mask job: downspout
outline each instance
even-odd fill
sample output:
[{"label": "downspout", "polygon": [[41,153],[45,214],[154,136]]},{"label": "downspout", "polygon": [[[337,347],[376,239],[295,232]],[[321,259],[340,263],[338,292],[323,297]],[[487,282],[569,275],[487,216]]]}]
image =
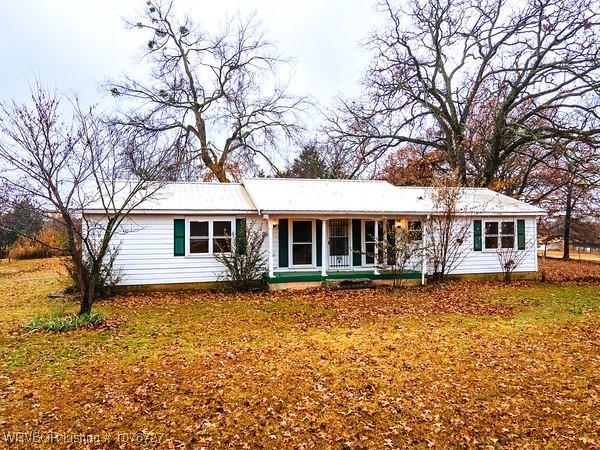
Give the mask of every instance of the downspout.
[{"label": "downspout", "polygon": [[[426,282],[427,268],[426,239],[426,231],[425,233],[426,227],[422,227],[422,258],[421,281],[421,285],[424,286]],[[425,220],[429,221],[430,219],[430,215],[427,215],[427,219]]]}]

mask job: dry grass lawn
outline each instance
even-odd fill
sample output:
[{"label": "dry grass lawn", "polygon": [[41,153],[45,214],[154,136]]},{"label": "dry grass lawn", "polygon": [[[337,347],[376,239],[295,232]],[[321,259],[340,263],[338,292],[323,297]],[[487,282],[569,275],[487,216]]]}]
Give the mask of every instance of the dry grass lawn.
[{"label": "dry grass lawn", "polygon": [[[0,264],[0,446],[33,447],[26,439],[39,439],[35,446],[54,448],[140,448],[335,448],[340,449],[428,447],[535,448],[592,448],[600,446],[600,286],[594,282],[557,284],[498,284],[452,283],[446,286],[395,290],[322,291],[245,295],[192,293],[119,296],[96,306],[109,317],[109,324],[101,329],[54,334],[24,332],[24,324],[35,315],[61,306],[77,310],[73,302],[47,298],[47,293],[61,288],[65,283],[54,260]],[[563,272],[563,268],[546,268],[549,275]]]}]

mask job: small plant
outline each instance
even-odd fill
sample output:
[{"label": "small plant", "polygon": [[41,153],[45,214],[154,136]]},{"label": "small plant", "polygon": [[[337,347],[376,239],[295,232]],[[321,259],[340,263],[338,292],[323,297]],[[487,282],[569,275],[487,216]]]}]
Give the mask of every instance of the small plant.
[{"label": "small plant", "polygon": [[267,270],[265,255],[263,250],[263,246],[266,235],[264,231],[254,226],[247,227],[245,222],[235,237],[235,245],[231,252],[217,253],[215,258],[225,266],[226,272],[223,278],[233,290],[240,291],[246,291],[264,288],[264,276]]},{"label": "small plant", "polygon": [[106,322],[106,318],[101,312],[93,312],[89,314],[78,315],[69,314],[64,308],[60,308],[47,315],[35,316],[26,326],[26,330],[33,332],[37,331],[60,332],[64,332],[82,328],[92,328],[102,325]]}]

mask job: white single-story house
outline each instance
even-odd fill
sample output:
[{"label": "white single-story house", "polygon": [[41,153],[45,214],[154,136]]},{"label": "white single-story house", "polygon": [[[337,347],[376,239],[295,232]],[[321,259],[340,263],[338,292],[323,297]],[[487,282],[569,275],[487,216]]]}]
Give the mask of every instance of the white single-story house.
[{"label": "white single-story house", "polygon": [[[147,201],[131,213],[124,223],[123,232],[116,235],[113,242],[119,249],[114,265],[121,275],[120,285],[132,287],[186,287],[209,285],[224,278],[224,266],[215,259],[215,251],[231,248],[236,232],[249,224],[262,227],[266,234],[264,249],[268,270],[266,276],[270,289],[318,285],[325,281],[365,278],[381,284],[398,277],[417,283],[425,282],[432,269],[423,252],[418,251],[402,274],[387,272],[385,258],[378,258],[376,241],[393,238],[390,231],[400,226],[410,231],[416,240],[421,240],[424,248],[428,239],[425,222],[436,213],[431,197],[432,187],[398,187],[382,181],[255,178],[236,183],[169,183],[162,188],[158,196]],[[545,214],[541,209],[484,188],[463,188],[458,211],[469,224],[469,230],[463,244],[464,256],[450,275],[499,275],[503,273],[497,253],[505,249],[522,253],[513,276],[523,278],[535,276],[537,269],[536,218]],[[86,216],[100,219],[104,210],[91,207],[85,211]]]}]

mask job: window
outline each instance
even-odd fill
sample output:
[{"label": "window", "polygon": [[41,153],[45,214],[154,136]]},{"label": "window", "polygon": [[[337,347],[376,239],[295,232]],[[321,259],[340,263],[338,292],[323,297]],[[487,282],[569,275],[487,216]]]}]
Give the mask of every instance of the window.
[{"label": "window", "polygon": [[190,234],[189,232],[190,239],[189,250],[190,254],[209,254],[209,221],[190,221]]},{"label": "window", "polygon": [[313,265],[313,221],[294,220],[292,223],[292,265],[298,266],[309,265]]},{"label": "window", "polygon": [[231,221],[213,221],[213,253],[226,253],[231,252],[232,242],[232,225]]},{"label": "window", "polygon": [[189,220],[189,255],[196,255],[231,252],[232,244],[232,220]]},{"label": "window", "polygon": [[[367,265],[374,264],[375,258],[375,251],[377,243],[375,236],[375,225],[377,222],[378,232],[378,240],[380,241],[384,239],[384,235],[383,224],[381,221],[372,221],[368,220],[364,222],[364,229],[365,235],[364,239],[365,243],[365,264]],[[383,256],[380,251],[378,254],[378,259],[380,263],[383,262]]]},{"label": "window", "polygon": [[511,222],[485,222],[485,249],[495,249],[499,248],[506,249],[510,249],[514,248],[515,236],[515,229],[514,222],[510,221]]},{"label": "window", "polygon": [[501,248],[510,249],[514,248],[515,234],[515,229],[514,222],[502,222],[501,233]]},{"label": "window", "polygon": [[422,224],[420,220],[409,220],[408,223],[408,234],[411,239],[412,240],[417,241],[421,241],[423,233],[422,232]]}]

